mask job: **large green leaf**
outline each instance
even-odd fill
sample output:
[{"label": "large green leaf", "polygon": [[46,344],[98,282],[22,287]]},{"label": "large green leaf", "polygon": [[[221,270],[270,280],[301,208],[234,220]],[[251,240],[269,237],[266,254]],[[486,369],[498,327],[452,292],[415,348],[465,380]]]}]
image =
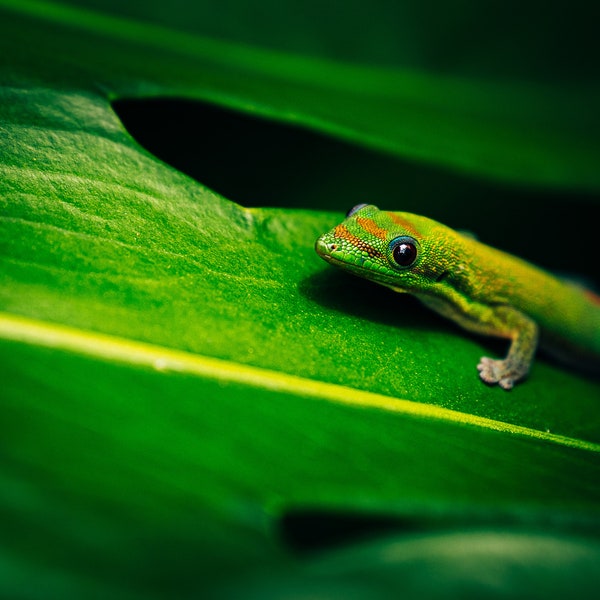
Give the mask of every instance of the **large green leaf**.
[{"label": "large green leaf", "polygon": [[[586,81],[569,83],[569,87],[492,81],[429,74],[425,71],[376,69],[287,55],[194,37],[155,26],[29,0],[4,0],[0,4],[11,10],[3,15],[2,55],[12,64],[55,85],[99,86],[111,95],[147,96],[153,94],[176,94],[205,99],[314,127],[368,145],[406,156],[517,181],[594,189],[600,188],[600,179],[596,166],[600,157],[598,106],[600,89]],[[35,46],[24,47],[23,37],[36,40]],[[52,52],[52,61],[47,61],[45,52]],[[40,69],[40,52],[44,59]]]},{"label": "large green leaf", "polygon": [[[313,529],[331,514],[387,515],[396,531],[404,525],[425,532],[428,546],[441,548],[426,532],[441,527],[500,527],[506,522],[527,534],[543,526],[558,546],[583,549],[559,569],[557,577],[584,576],[597,551],[599,495],[598,383],[540,359],[529,381],[509,394],[480,384],[475,368],[479,355],[505,349],[465,335],[411,300],[331,271],[312,251],[315,237],[339,221],[341,214],[285,209],[246,209],[217,195],[143,150],[125,130],[109,102],[122,96],[180,95],[294,121],[401,154],[519,180],[598,188],[594,126],[586,109],[565,120],[570,105],[594,101],[551,88],[540,112],[540,89],[355,67],[214,42],[150,26],[43,3],[3,2],[0,43],[2,60],[0,178],[0,322],[2,366],[2,513],[9,526],[0,556],[2,595],[28,597],[194,595],[231,584],[232,573],[254,578],[259,590],[271,586],[262,571],[281,568],[283,587],[310,576],[310,569],[291,555],[284,538],[293,515],[317,514]],[[427,569],[408,540],[408,557]],[[361,571],[360,578],[378,577],[378,566]],[[362,562],[343,559],[343,573]],[[508,548],[520,549],[520,541],[510,538]]]},{"label": "large green leaf", "polygon": [[334,515],[350,512],[395,515],[399,521],[389,529],[475,526],[504,523],[517,527],[548,527],[595,532],[598,527],[598,446],[458,414],[415,403],[301,379],[254,368],[233,367],[231,363],[56,327],[41,327],[14,320],[12,329],[4,324],[4,333],[21,338],[20,343],[3,343],[4,412],[3,445],[5,488],[9,497],[4,507],[19,524],[4,542],[17,557],[27,556],[31,577],[47,577],[39,563],[52,573],[71,570],[115,588],[124,580],[133,590],[200,591],[211,581],[243,576],[258,569],[293,569],[280,537],[282,521],[290,513],[309,509]]}]

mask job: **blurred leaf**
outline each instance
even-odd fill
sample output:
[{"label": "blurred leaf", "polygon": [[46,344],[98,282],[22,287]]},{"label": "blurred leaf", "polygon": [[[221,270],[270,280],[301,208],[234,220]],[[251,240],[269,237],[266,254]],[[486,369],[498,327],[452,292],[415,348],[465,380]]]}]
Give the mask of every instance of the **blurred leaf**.
[{"label": "blurred leaf", "polygon": [[293,588],[294,598],[307,599],[317,597],[325,599],[346,598],[354,600],[399,597],[424,598],[485,598],[535,598],[562,597],[574,594],[581,598],[595,598],[600,580],[597,568],[600,548],[596,541],[583,537],[550,537],[535,531],[498,530],[449,531],[440,534],[400,536],[357,545],[314,560],[298,573],[248,578],[229,587],[229,591],[251,598],[271,599],[285,597]]},{"label": "blurred leaf", "polygon": [[[2,54],[11,66],[6,76],[9,82],[16,73],[26,73],[51,85],[101,88],[113,97],[161,95],[177,95],[210,101],[316,128],[325,132],[400,155],[512,181],[587,189],[600,189],[600,176],[596,167],[600,158],[598,104],[600,88],[586,81],[572,83],[567,87],[436,75],[426,71],[370,68],[291,55],[204,39],[155,26],[54,4],[25,0],[1,0],[6,11],[3,18]],[[36,40],[35,48],[23,48],[22,37]]]},{"label": "blurred leaf", "polygon": [[[14,320],[12,327],[4,320],[3,334],[22,341],[2,343],[3,412],[2,447],[5,497],[2,505],[12,527],[3,537],[4,547],[23,559],[33,579],[71,568],[77,575],[140,593],[189,594],[231,583],[231,577],[280,566],[286,570],[296,568],[281,538],[282,517],[299,510],[395,516],[416,529],[465,524],[507,523],[547,528],[598,532],[599,471],[598,446],[413,403],[137,343]],[[1,580],[5,590],[13,582],[10,571]],[[44,485],[31,485],[31,477]]]},{"label": "blurred leaf", "polygon": [[597,81],[597,56],[599,48],[595,23],[595,6],[587,0],[573,0],[566,11],[564,5],[533,0],[487,0],[485,4],[474,0],[461,0],[450,3],[438,0],[405,0],[393,2],[386,0],[346,0],[342,11],[337,3],[324,3],[318,0],[257,0],[251,3],[246,0],[205,0],[192,4],[187,0],[172,0],[168,3],[152,0],[142,3],[113,0],[65,0],[67,4],[94,9],[195,34],[233,42],[343,61],[382,66],[421,69],[460,76],[557,82]]}]

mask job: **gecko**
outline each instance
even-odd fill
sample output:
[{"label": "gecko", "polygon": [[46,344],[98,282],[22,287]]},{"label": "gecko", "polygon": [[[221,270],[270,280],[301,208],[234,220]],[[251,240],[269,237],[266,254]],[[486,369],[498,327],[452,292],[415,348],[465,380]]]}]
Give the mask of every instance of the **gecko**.
[{"label": "gecko", "polygon": [[[324,260],[353,274],[387,287],[396,292],[413,294],[426,306],[470,332],[509,340],[508,354],[503,359],[481,358],[477,367],[481,381],[508,390],[528,376],[538,345],[557,357],[598,374],[600,370],[600,297],[578,285],[564,281],[541,269],[505,252],[484,244],[470,235],[456,231],[431,219],[410,213],[384,211],[371,204],[359,204],[348,212],[344,221],[317,239],[315,249]],[[570,243],[559,236],[551,243]]]}]

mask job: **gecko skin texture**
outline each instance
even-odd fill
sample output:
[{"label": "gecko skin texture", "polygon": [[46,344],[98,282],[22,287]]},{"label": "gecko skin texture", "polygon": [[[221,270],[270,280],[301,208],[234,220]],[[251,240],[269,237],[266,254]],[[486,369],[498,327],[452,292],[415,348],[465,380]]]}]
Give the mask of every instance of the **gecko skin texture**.
[{"label": "gecko skin texture", "polygon": [[484,244],[428,218],[408,213],[382,211],[372,205],[361,204],[351,209],[343,222],[317,239],[316,251],[324,260],[356,275],[388,287],[395,291],[413,294],[428,307],[453,321],[468,331],[510,340],[508,355],[502,360],[482,357],[477,367],[482,382],[509,390],[528,375],[539,342],[549,352],[573,365],[596,373],[600,373],[600,298],[588,290],[560,279],[522,260]]}]

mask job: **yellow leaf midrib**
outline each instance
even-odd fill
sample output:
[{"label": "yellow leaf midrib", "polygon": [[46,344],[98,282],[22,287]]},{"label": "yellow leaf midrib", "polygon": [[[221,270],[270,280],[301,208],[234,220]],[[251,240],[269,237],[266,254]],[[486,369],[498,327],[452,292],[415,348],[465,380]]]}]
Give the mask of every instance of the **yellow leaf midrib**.
[{"label": "yellow leaf midrib", "polygon": [[45,322],[8,313],[0,313],[0,337],[7,340],[58,349],[104,360],[149,368],[165,373],[173,372],[282,392],[351,406],[384,410],[417,418],[430,419],[480,428],[593,452],[600,452],[600,444],[551,433],[432,405],[361,390],[225,360],[90,331],[86,331],[63,325]]}]

